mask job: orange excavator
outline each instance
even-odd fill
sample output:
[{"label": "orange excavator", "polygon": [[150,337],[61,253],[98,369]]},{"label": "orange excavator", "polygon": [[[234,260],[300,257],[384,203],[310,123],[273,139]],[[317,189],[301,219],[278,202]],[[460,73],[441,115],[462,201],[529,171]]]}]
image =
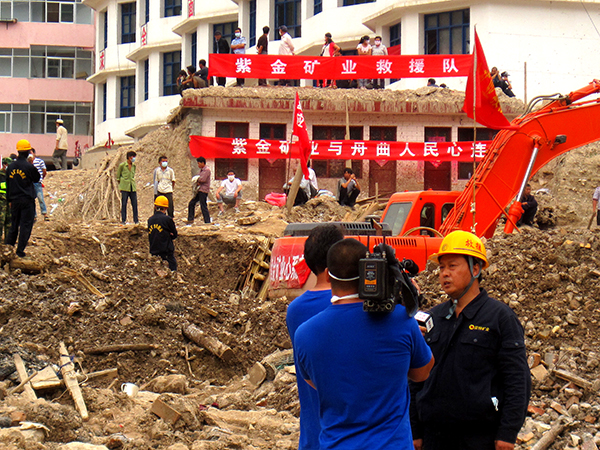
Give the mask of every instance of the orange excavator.
[{"label": "orange excavator", "polygon": [[[512,233],[524,210],[519,201],[530,178],[551,160],[571,150],[600,139],[600,99],[586,100],[589,95],[600,93],[600,80],[595,80],[587,86],[564,96],[558,94],[536,97],[529,104],[525,113],[511,122],[514,129],[500,131],[489,146],[485,157],[462,192],[452,191],[429,191],[396,193],[390,199],[379,224],[359,223],[339,223],[348,237],[356,238],[372,248],[383,241],[383,234],[387,243],[395,248],[397,257],[412,259],[424,270],[428,256],[438,251],[443,237],[454,230],[470,231],[479,236],[492,237],[501,216],[506,215],[505,233]],[[290,224],[284,233],[284,237],[277,239],[273,247],[269,276],[271,296],[287,295],[293,297],[310,287],[309,270],[303,260],[303,249],[306,236],[317,224]],[[538,110],[533,109],[541,103],[545,103]]]}]

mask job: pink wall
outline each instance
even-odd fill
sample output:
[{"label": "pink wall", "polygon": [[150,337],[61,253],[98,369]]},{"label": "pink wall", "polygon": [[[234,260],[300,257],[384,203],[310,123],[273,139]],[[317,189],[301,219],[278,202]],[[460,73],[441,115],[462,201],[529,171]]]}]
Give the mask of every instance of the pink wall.
[{"label": "pink wall", "polygon": [[[0,156],[5,157],[12,153],[16,153],[16,143],[21,139],[27,139],[36,150],[38,156],[51,156],[55,147],[56,139],[56,134],[8,134],[0,133]],[[83,149],[84,145],[88,144],[90,148],[93,144],[93,136],[74,136],[69,133],[68,140],[68,147],[69,145],[68,156],[70,157],[74,156],[75,145],[75,141],[79,140],[80,147]]]},{"label": "pink wall", "polygon": [[2,78],[1,81],[2,86],[0,94],[0,103],[11,103],[28,104],[30,100],[67,101],[88,102],[92,102],[94,98],[94,85],[84,80],[60,79],[48,79],[36,78],[32,79],[22,78]]},{"label": "pink wall", "polygon": [[19,22],[15,24],[1,24],[0,29],[0,46],[3,48],[26,48],[32,45],[43,45],[76,47],[93,48],[95,43],[95,36],[94,25],[47,23]]}]

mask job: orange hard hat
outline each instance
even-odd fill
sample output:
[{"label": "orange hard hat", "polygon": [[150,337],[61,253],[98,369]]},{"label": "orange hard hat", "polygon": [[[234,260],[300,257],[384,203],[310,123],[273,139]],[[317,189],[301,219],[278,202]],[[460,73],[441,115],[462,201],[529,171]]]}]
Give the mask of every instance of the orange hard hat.
[{"label": "orange hard hat", "polygon": [[444,255],[449,254],[458,254],[466,256],[471,256],[482,260],[484,264],[482,269],[486,269],[489,265],[487,258],[485,246],[479,237],[467,231],[458,230],[450,233],[444,238],[437,253],[433,254],[429,257],[429,260],[439,263],[439,258]]},{"label": "orange hard hat", "polygon": [[23,151],[29,151],[32,149],[31,145],[29,141],[25,139],[22,139],[18,141],[16,145],[16,150],[20,152]]},{"label": "orange hard hat", "polygon": [[154,205],[159,207],[168,208],[169,204],[167,197],[163,196],[159,196],[155,199],[154,204]]}]

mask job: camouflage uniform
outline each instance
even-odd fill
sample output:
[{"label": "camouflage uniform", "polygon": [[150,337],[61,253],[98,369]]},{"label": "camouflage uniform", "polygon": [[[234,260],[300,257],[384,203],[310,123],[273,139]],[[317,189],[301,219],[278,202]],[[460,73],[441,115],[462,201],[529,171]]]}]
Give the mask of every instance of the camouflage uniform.
[{"label": "camouflage uniform", "polygon": [[[6,189],[6,171],[3,167],[0,170],[0,239],[3,238],[2,241],[4,243],[8,234],[9,229],[11,224],[11,214],[7,198]],[[7,159],[12,162],[9,157],[4,159]]]}]

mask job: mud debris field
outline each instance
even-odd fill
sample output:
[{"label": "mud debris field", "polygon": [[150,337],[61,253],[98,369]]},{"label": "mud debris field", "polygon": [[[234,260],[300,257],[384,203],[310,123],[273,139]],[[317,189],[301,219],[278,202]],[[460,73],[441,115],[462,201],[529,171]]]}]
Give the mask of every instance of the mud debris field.
[{"label": "mud debris field", "polygon": [[[188,186],[176,189],[176,221],[181,234],[177,241],[178,272],[171,274],[159,260],[149,256],[144,219],[150,215],[149,192],[140,195],[141,225],[120,226],[115,219],[85,221],[78,215],[84,191],[93,171],[52,172],[46,181],[47,202],[52,213],[50,222],[37,220],[27,253],[44,270],[34,274],[12,267],[6,251],[0,257],[0,448],[11,450],[143,449],[174,450],[259,449],[297,449],[299,407],[289,340],[284,323],[288,298],[261,298],[243,288],[243,279],[259,247],[269,238],[280,236],[288,221],[354,220],[359,214],[328,200],[314,200],[293,210],[291,216],[263,202],[244,202],[239,217],[228,211],[216,224],[182,227]],[[491,264],[484,277],[483,287],[516,311],[525,328],[529,360],[532,367],[533,391],[527,420],[519,436],[518,449],[531,449],[545,433],[557,431],[550,448],[588,450],[600,445],[599,369],[600,365],[600,228],[587,229],[593,188],[600,183],[597,169],[600,157],[596,146],[589,146],[559,158],[531,180],[540,205],[540,225],[509,236],[498,233],[486,243]],[[84,421],[65,385],[35,391],[36,401],[26,391],[12,392],[19,383],[13,359],[19,353],[29,374],[51,367],[58,372],[65,368],[59,357],[68,356],[77,373],[90,420]],[[180,147],[165,144],[155,134],[153,148],[143,141],[136,148],[141,166],[152,167],[158,153],[165,151],[183,175],[190,165]],[[231,350],[232,358],[221,358],[186,338],[181,331],[191,324]],[[428,307],[444,300],[433,265],[418,276]],[[273,370],[257,382],[253,366],[271,359]],[[121,383],[134,383],[141,389],[134,398],[121,391]],[[109,352],[105,347],[116,345],[133,345]],[[68,355],[61,355],[59,343],[65,343]],[[240,226],[238,218],[255,218]],[[105,376],[93,377],[98,371],[109,371]],[[170,130],[159,130],[166,140]],[[217,209],[213,203],[210,214],[216,216]],[[139,179],[142,186],[150,180]]]}]

